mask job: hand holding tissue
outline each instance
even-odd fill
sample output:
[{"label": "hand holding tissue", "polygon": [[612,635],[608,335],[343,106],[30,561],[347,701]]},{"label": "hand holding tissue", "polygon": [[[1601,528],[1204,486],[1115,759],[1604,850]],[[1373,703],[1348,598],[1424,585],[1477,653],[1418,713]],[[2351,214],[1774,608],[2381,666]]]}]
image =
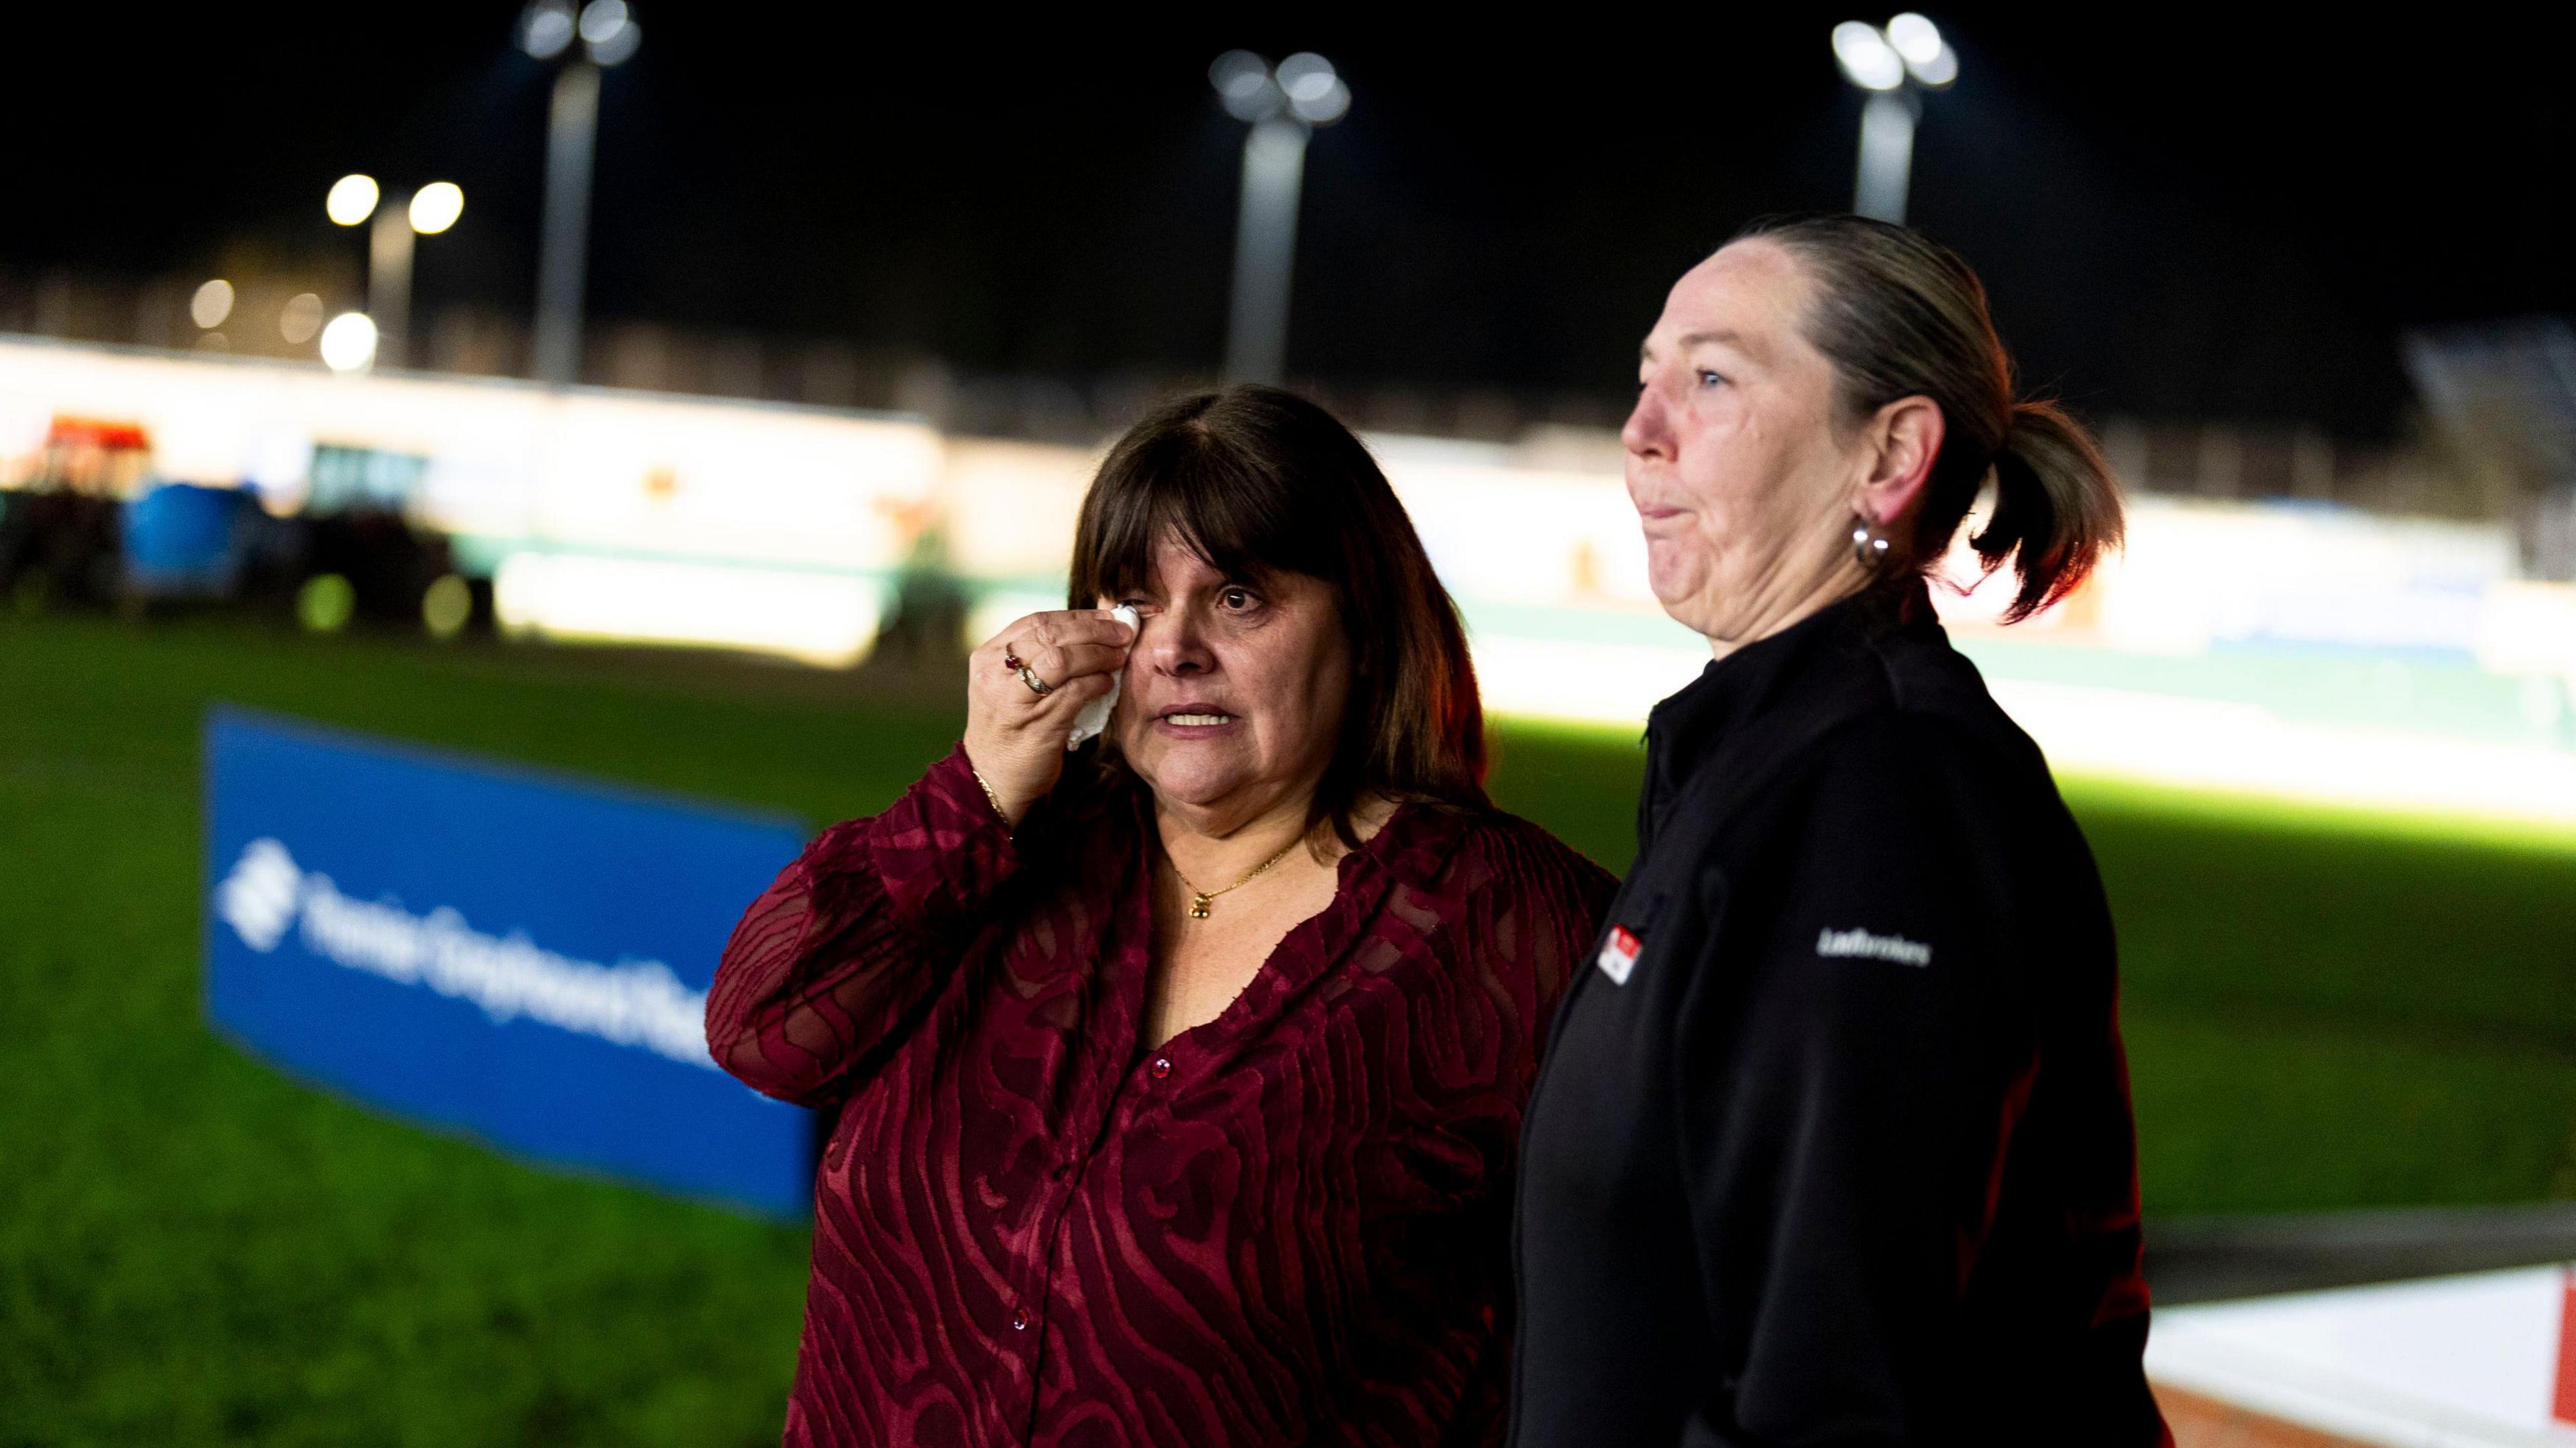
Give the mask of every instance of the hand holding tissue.
[{"label": "hand holding tissue", "polygon": [[[1123,690],[1123,676],[1113,678],[1112,686],[1108,693],[1084,706],[1078,715],[1066,745],[1068,752],[1078,748],[1086,741],[1103,733]],[[1139,612],[1130,605],[1121,604],[1111,610],[1112,616],[1129,627],[1131,631],[1130,650],[1134,644],[1134,635],[1141,627]]]}]

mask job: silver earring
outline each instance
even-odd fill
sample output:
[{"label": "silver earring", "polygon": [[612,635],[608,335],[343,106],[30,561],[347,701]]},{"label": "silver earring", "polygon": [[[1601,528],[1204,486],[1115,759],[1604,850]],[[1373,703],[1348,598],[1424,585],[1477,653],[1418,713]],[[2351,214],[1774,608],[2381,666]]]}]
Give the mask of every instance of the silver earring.
[{"label": "silver earring", "polygon": [[1875,532],[1869,520],[1856,513],[1850,539],[1854,560],[1866,571],[1875,572],[1883,565],[1890,548],[1889,540]]}]

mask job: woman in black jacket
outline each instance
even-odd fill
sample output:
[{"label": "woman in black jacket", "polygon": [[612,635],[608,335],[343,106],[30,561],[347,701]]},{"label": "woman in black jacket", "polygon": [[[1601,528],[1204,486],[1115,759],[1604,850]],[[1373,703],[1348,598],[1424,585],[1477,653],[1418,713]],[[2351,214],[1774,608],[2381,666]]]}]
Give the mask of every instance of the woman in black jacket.
[{"label": "woman in black jacket", "polygon": [[2169,1442],[2139,1365],[2146,1332],[2132,1120],[2118,1026],[2113,933],[2094,863],[2034,744],[2006,718],[1932,616],[1925,581],[1989,482],[1990,510],[1970,540],[1988,567],[2014,567],[2016,620],[2065,596],[2121,531],[2118,491],[2092,439],[2052,404],[2018,400],[1977,279],[1957,256],[1903,227],[1842,215],[1756,227],[1681,278],[1643,349],[1639,400],[1625,430],[1628,485],[1647,536],[1651,582],[1667,613],[1709,638],[1715,662],[1652,715],[1637,856],[1589,969],[1563,1005],[1526,1121],[1518,1236],[1521,1315],[1513,1439],[1521,1445],[2042,1444],[2106,1448]]}]

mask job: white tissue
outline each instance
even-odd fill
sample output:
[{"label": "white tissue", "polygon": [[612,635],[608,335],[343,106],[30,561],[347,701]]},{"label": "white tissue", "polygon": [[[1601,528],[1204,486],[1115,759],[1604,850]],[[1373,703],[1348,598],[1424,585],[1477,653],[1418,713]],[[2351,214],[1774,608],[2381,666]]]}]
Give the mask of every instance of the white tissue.
[{"label": "white tissue", "polygon": [[[1088,740],[1103,733],[1120,696],[1123,686],[1123,669],[1121,674],[1113,677],[1112,688],[1107,694],[1086,705],[1079,713],[1066,745],[1068,751],[1075,749]],[[1140,617],[1133,607],[1121,604],[1111,610],[1112,616],[1124,623],[1133,631],[1140,627]]]}]

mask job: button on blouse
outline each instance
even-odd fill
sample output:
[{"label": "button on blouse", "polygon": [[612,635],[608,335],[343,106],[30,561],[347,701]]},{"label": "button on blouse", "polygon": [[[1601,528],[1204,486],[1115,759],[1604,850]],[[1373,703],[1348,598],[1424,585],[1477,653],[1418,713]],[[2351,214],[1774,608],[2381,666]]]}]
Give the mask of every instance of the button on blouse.
[{"label": "button on blouse", "polygon": [[1498,1437],[1508,1365],[1508,1231],[1520,1115],[1553,1006],[1589,942],[1611,880],[1538,829],[1499,813],[1406,805],[1340,866],[1335,899],[1286,938],[1228,1009],[1136,1062],[1152,931],[1148,801],[1131,781],[1040,806],[1013,837],[989,808],[958,750],[883,814],[830,829],[751,906],[728,947],[708,1002],[708,1037],[717,1063],[764,1093],[836,1112],[817,1176],[811,1286],[785,1437],[788,1444],[1490,1443]]}]

